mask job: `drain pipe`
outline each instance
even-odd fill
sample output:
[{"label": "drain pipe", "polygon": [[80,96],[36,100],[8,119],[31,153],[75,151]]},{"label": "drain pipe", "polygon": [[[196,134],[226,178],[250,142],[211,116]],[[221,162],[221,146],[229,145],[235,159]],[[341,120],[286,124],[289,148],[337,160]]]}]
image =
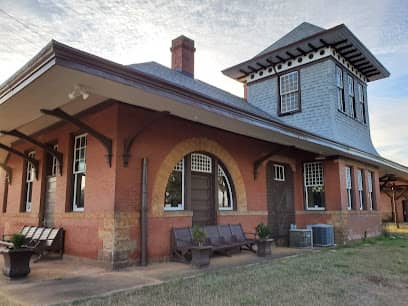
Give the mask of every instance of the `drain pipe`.
[{"label": "drain pipe", "polygon": [[147,170],[148,162],[147,158],[142,158],[142,188],[141,193],[142,197],[141,200],[140,221],[141,243],[141,253],[140,266],[147,266],[147,220]]}]

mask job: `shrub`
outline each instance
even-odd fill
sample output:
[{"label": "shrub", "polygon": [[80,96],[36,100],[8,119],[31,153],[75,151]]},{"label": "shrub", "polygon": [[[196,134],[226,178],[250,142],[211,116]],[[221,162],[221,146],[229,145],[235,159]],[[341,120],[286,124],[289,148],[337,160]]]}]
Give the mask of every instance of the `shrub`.
[{"label": "shrub", "polygon": [[272,232],[269,226],[263,223],[261,223],[256,226],[256,233],[260,240],[271,238],[270,237],[272,233]]},{"label": "shrub", "polygon": [[194,225],[192,231],[192,236],[194,241],[200,246],[205,242],[206,238],[206,234],[203,229],[196,225]]},{"label": "shrub", "polygon": [[12,236],[11,240],[12,244],[13,242],[14,248],[21,248],[24,243],[24,239],[25,239],[24,235],[17,233]]}]

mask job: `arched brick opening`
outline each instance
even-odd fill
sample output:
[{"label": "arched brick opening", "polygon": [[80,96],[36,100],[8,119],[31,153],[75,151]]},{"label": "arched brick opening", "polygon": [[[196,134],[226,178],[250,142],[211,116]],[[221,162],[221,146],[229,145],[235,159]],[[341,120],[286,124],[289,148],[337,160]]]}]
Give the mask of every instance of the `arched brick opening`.
[{"label": "arched brick opening", "polygon": [[207,152],[218,158],[224,165],[227,169],[230,175],[234,185],[237,209],[240,212],[247,211],[247,202],[244,182],[237,163],[227,150],[215,141],[205,138],[190,138],[179,143],[173,147],[173,148],[165,158],[161,164],[156,176],[153,188],[151,211],[153,217],[163,216],[164,212],[164,195],[169,175],[178,161],[179,161],[187,154],[198,151]]}]

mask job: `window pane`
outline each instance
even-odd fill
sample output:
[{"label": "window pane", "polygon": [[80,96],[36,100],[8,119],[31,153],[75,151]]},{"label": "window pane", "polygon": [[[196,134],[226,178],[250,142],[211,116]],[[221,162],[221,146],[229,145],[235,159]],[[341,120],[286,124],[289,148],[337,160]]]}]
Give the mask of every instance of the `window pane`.
[{"label": "window pane", "polygon": [[323,208],[325,207],[325,203],[324,190],[322,186],[318,187],[307,187],[307,198],[308,208]]},{"label": "window pane", "polygon": [[77,182],[76,197],[75,201],[76,205],[76,208],[84,208],[84,203],[85,185],[86,179],[85,174],[79,173],[81,174],[77,174]]},{"label": "window pane", "polygon": [[204,154],[198,153],[192,153],[191,156],[191,171],[208,173],[212,173],[212,158]]},{"label": "window pane", "polygon": [[324,193],[324,187],[323,164],[320,162],[311,162],[304,164],[304,183],[306,196],[306,207],[312,209],[312,208],[319,209],[324,208],[325,204]]},{"label": "window pane", "polygon": [[183,187],[182,189],[183,181],[182,177],[184,172],[180,171],[172,171],[172,172],[169,177],[165,193],[165,206],[170,205],[170,207],[181,207],[183,202]]},{"label": "window pane", "polygon": [[227,209],[232,210],[233,208],[232,190],[230,181],[223,168],[219,165],[218,166],[218,173],[217,177],[218,189],[218,200],[219,208],[222,209]]},{"label": "window pane", "polygon": [[299,100],[298,85],[298,73],[299,72],[295,71],[284,75],[280,77],[280,81],[281,109],[281,113],[285,113],[294,111],[299,110],[299,103],[298,98]]}]

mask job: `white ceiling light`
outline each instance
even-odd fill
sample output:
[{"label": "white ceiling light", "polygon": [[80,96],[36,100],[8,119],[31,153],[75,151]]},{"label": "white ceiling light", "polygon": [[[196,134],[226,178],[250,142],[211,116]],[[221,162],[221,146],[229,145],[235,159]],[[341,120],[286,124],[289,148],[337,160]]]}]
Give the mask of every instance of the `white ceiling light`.
[{"label": "white ceiling light", "polygon": [[80,96],[81,96],[83,100],[86,100],[89,96],[90,94],[87,88],[81,85],[75,85],[73,91],[72,91],[68,94],[68,98],[71,100],[72,100]]}]

